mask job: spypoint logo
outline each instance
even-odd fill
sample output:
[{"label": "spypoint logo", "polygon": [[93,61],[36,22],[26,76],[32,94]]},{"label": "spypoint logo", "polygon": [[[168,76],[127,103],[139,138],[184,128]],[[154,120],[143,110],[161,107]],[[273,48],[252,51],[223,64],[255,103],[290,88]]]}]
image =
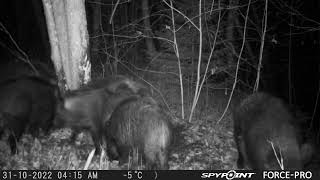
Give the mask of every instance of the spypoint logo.
[{"label": "spypoint logo", "polygon": [[253,175],[257,173],[247,173],[237,172],[234,170],[230,170],[230,171],[222,173],[218,172],[204,173],[203,172],[201,178],[211,178],[209,177],[218,178],[224,178],[228,180],[230,180],[240,178],[251,178],[252,176]]}]

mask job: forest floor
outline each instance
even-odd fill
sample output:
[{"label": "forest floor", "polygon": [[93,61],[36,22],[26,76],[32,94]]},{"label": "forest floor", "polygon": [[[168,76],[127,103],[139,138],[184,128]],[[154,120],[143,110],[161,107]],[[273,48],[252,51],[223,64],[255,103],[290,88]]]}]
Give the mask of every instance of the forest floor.
[{"label": "forest floor", "polygon": [[[160,58],[160,67],[155,61],[153,66],[158,68],[150,70],[162,72],[151,76],[145,73],[142,76],[147,82],[151,84],[155,90],[155,97],[159,102],[163,102],[165,108],[171,112],[174,121],[183,127],[179,131],[178,141],[174,143],[169,155],[169,162],[170,170],[200,170],[223,169],[236,169],[237,152],[233,138],[233,128],[231,114],[231,110],[234,103],[238,101],[236,96],[232,99],[231,104],[222,120],[218,122],[226,107],[230,95],[230,91],[220,87],[205,89],[201,95],[196,109],[191,121],[181,119],[181,109],[179,81],[176,75],[170,75],[170,71]],[[0,169],[60,169],[77,170],[84,169],[87,161],[90,161],[88,169],[128,169],[128,164],[119,167],[118,161],[108,161],[108,157],[103,153],[92,158],[89,155],[94,149],[93,143],[88,132],[81,133],[75,143],[69,140],[71,133],[70,129],[62,129],[54,131],[47,136],[42,136],[38,138],[32,138],[31,135],[24,135],[18,144],[19,154],[11,156],[9,148],[5,140],[0,141]],[[186,117],[190,116],[191,102],[193,97],[194,87],[186,85],[184,94],[185,102]]]},{"label": "forest floor", "polygon": [[[237,152],[233,138],[233,132],[231,118],[229,112],[218,125],[217,122],[222,113],[216,114],[216,111],[210,111],[213,113],[199,117],[195,118],[189,123],[183,121],[184,127],[181,129],[178,142],[174,144],[170,153],[169,160],[169,165],[171,170],[188,170],[221,169],[236,169],[235,163],[237,156]],[[0,146],[5,148],[1,148],[1,153],[0,165],[5,169],[84,169],[85,165],[90,153],[94,148],[93,143],[91,139],[90,134],[86,132],[79,135],[75,143],[70,142],[71,131],[67,129],[53,131],[50,135],[34,139],[31,135],[24,135],[19,144],[19,154],[10,157],[10,151],[5,141],[1,141]],[[127,169],[127,164],[119,168],[118,161],[108,161],[105,155],[93,156],[89,169]]]}]

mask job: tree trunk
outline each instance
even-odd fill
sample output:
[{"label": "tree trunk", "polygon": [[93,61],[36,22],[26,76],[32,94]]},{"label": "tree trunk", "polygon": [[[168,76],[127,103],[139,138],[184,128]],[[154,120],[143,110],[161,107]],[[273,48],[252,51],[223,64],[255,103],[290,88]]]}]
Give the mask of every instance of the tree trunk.
[{"label": "tree trunk", "polygon": [[88,38],[86,16],[84,0],[70,0],[66,1],[54,0],[42,0],[44,7],[46,17],[51,48],[51,57],[55,66],[60,85],[65,87],[68,89],[77,89],[80,85],[89,81],[90,77],[91,66],[88,55]]},{"label": "tree trunk", "polygon": [[31,0],[32,5],[33,7],[35,18],[36,18],[40,33],[41,41],[44,47],[43,46],[40,50],[44,49],[42,50],[45,51],[41,53],[44,53],[46,60],[49,60],[50,58],[50,46],[48,42],[49,39],[48,34],[45,18],[43,15],[44,8],[41,3],[37,0]]},{"label": "tree trunk", "polygon": [[94,0],[95,3],[91,5],[92,17],[90,18],[92,23],[90,43],[90,55],[92,64],[94,72],[102,72],[100,71],[99,70],[101,65],[99,57],[100,41],[101,38],[98,38],[101,33],[101,29],[100,25],[101,21],[101,0]]},{"label": "tree trunk", "polygon": [[147,36],[145,40],[146,44],[146,45],[148,52],[151,56],[156,53],[156,49],[152,38],[153,36],[153,35],[150,22],[150,16],[148,0],[142,0],[142,11],[144,27],[144,32],[145,36]]},{"label": "tree trunk", "polygon": [[[228,24],[227,28],[226,37],[227,43],[229,44],[230,48],[233,47],[234,35],[234,18],[236,17],[236,13],[237,9],[229,9],[228,12],[227,24]],[[227,53],[227,61],[230,66],[229,67],[233,64],[234,64],[233,53],[229,52],[231,53]],[[229,7],[236,7],[234,6],[238,5],[238,0],[229,0]],[[230,51],[232,51],[231,49]]]}]

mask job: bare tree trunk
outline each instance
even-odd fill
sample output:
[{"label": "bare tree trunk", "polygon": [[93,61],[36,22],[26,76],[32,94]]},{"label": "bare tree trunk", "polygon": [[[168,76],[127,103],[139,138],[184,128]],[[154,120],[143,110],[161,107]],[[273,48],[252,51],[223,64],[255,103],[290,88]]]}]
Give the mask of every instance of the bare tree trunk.
[{"label": "bare tree trunk", "polygon": [[90,76],[91,66],[88,55],[88,37],[86,17],[84,0],[70,0],[66,1],[54,0],[42,0],[44,7],[46,17],[51,48],[51,57],[55,66],[60,85],[66,85],[66,89],[74,89],[79,88],[80,84],[85,83],[90,80]]},{"label": "bare tree trunk", "polygon": [[91,8],[92,14],[91,23],[92,21],[92,29],[91,34],[92,38],[90,40],[91,47],[90,48],[90,52],[92,63],[95,67],[91,67],[95,70],[99,69],[99,67],[98,67],[100,64],[98,51],[100,47],[100,39],[102,38],[96,38],[100,36],[98,36],[101,32],[100,24],[101,20],[101,0],[95,0],[95,3],[93,4]]},{"label": "bare tree trunk", "polygon": [[[195,91],[193,101],[191,108],[189,119],[189,122],[191,122],[193,115],[195,109],[197,104],[198,98],[200,94],[201,90],[200,83],[201,79],[200,75],[201,71],[201,65],[202,61],[201,60],[203,43],[202,38],[203,38],[202,33],[203,35],[202,28],[202,6],[202,2],[203,1],[199,0],[199,26],[198,24],[199,30],[199,53],[198,57],[197,74],[196,86]],[[204,76],[203,78],[205,78]]]},{"label": "bare tree trunk", "polygon": [[146,43],[147,49],[149,53],[151,56],[156,53],[156,49],[152,38],[153,36],[153,35],[150,22],[150,16],[148,0],[142,0],[142,12],[144,21],[144,29],[145,27],[144,34],[148,37],[145,39]]},{"label": "bare tree trunk", "polygon": [[42,44],[44,45],[43,49],[45,54],[45,58],[50,58],[50,45],[49,45],[47,40],[48,40],[47,28],[45,18],[43,15],[43,12],[44,8],[41,3],[37,0],[31,0],[32,5],[34,9],[34,13],[39,27],[41,39],[42,40]]},{"label": "bare tree trunk", "polygon": [[[236,17],[236,13],[237,9],[229,9],[228,12],[227,24],[228,24],[227,28],[226,37],[227,42],[229,45],[229,47],[233,47],[233,42],[232,42],[234,39],[234,26],[235,22],[234,18]],[[233,55],[232,54],[234,53],[231,53],[232,50],[230,49],[230,53],[227,53],[227,61],[230,66],[229,67],[234,63]],[[236,7],[234,6],[238,5],[238,0],[229,0],[229,7]]]}]

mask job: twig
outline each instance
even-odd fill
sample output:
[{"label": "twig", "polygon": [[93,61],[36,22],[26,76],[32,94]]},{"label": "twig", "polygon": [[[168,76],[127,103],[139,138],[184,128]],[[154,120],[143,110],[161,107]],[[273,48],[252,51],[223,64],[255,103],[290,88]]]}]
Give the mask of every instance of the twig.
[{"label": "twig", "polygon": [[282,171],[283,169],[284,171],[284,166],[283,159],[281,151],[281,148],[279,148],[280,150],[279,149],[280,154],[280,156],[279,158],[275,149],[274,145],[272,141],[268,140],[269,144],[270,143],[273,150],[273,152],[279,165]]},{"label": "twig", "polygon": [[[195,25],[193,21],[180,11],[172,6],[168,4],[169,3],[165,1],[167,0],[163,0],[164,3],[171,8],[177,12],[181,15],[186,19],[189,21],[187,22],[189,22],[198,30],[200,30],[200,27],[198,27]],[[201,10],[199,14],[200,14],[201,17]]]},{"label": "twig", "polygon": [[92,159],[96,150],[97,149],[93,149],[89,154],[88,158],[87,159],[83,170],[88,170],[89,167],[92,161]]},{"label": "twig", "polygon": [[109,23],[110,25],[113,21],[113,17],[118,5],[119,5],[119,1],[121,0],[117,0],[117,1],[114,7],[111,15],[109,21]]},{"label": "twig", "polygon": [[[206,78],[207,73],[209,68],[210,63],[212,58],[213,52],[215,48],[217,40],[219,30],[220,26],[221,18],[221,11],[219,11],[218,21],[217,28],[215,34],[213,45],[209,56],[208,61],[203,77],[199,90],[199,92],[197,96],[196,102],[198,102],[199,96],[200,98],[200,93]],[[220,0],[219,1],[219,9],[220,7]]]},{"label": "twig", "polygon": [[198,94],[199,92],[200,94],[199,87],[200,77],[201,65],[202,47],[202,26],[201,6],[202,2],[203,1],[199,0],[199,29],[198,27],[199,33],[199,52],[198,59],[197,76],[196,87],[193,101],[189,118],[189,122],[191,122],[192,116],[193,114],[197,103],[196,102]]},{"label": "twig", "polygon": [[181,111],[182,119],[186,118],[185,117],[184,110],[184,91],[183,87],[182,74],[180,58],[179,50],[176,36],[175,27],[175,20],[174,16],[172,0],[170,0],[171,17],[172,23],[172,28],[174,43],[174,51],[177,57],[178,63],[179,76],[180,86],[181,104]]},{"label": "twig", "polygon": [[262,66],[262,61],[263,53],[265,38],[266,31],[267,25],[267,17],[268,0],[266,0],[265,5],[264,19],[263,30],[261,40],[260,52],[259,57],[259,63],[257,69],[257,75],[255,84],[253,92],[254,90],[254,92],[258,91],[259,84],[260,78],[260,74]]},{"label": "twig", "polygon": [[30,61],[29,57],[28,56],[19,46],[8,31],[2,23],[0,21],[0,25],[1,29],[0,30],[1,30],[7,34],[9,38],[17,49],[19,53],[20,53],[25,57],[22,57],[18,56],[18,58],[28,64],[34,72],[38,75],[39,75],[39,73]]},{"label": "twig", "polygon": [[231,99],[232,97],[237,83],[238,73],[239,68],[240,64],[241,55],[242,55],[245,43],[246,35],[246,31],[248,18],[251,2],[251,0],[249,0],[247,9],[245,21],[243,33],[243,39],[240,52],[238,57],[236,70],[235,75],[234,81],[231,93],[229,97],[227,105],[222,115],[217,122],[217,124],[220,123],[220,122],[225,115],[229,106],[230,106]]},{"label": "twig", "polygon": [[[210,11],[210,15],[212,15],[212,12],[214,4],[214,0],[213,0],[211,4],[212,4],[211,7]],[[220,6],[220,2],[219,0],[219,4]],[[221,12],[221,11],[220,10],[220,12]]]}]

